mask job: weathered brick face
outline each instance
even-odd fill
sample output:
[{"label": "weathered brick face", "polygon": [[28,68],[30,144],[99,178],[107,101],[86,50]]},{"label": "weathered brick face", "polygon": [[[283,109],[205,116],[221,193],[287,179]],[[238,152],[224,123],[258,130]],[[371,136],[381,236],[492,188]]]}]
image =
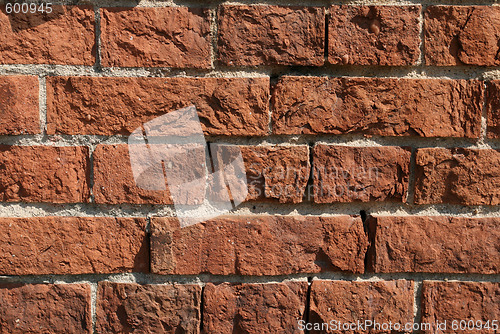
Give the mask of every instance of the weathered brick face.
[{"label": "weathered brick face", "polygon": [[279,1],[100,1],[24,2],[8,0],[0,5],[0,333],[167,333],[178,334],[347,333],[351,334],[470,333],[493,334],[500,333],[500,7],[490,0],[448,1]]}]

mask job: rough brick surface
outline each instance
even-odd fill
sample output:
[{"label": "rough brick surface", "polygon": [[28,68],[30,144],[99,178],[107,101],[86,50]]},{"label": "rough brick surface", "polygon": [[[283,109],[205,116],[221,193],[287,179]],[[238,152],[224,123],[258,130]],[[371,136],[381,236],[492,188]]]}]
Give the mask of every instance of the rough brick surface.
[{"label": "rough brick surface", "polygon": [[496,80],[494,81],[490,81],[487,85],[487,99],[486,103],[487,113],[487,137],[492,138],[500,138],[500,81]]},{"label": "rough brick surface", "polygon": [[289,202],[296,203],[302,202],[302,199],[305,192],[310,173],[309,152],[308,146],[285,146],[263,147],[241,146],[242,154],[247,172],[247,181],[249,192],[247,199],[276,199],[283,203]]},{"label": "rough brick surface", "polygon": [[416,63],[420,55],[420,32],[419,21],[421,6],[361,6],[344,5],[330,7],[328,38],[328,61],[333,64],[356,65],[382,65],[397,66],[412,65]]},{"label": "rough brick surface", "polygon": [[321,66],[324,62],[325,26],[325,9],[317,7],[292,7],[252,5],[248,6],[236,5],[220,5],[218,16],[218,60],[225,65],[239,65],[246,66],[269,65],[296,65]]},{"label": "rough brick surface", "polygon": [[[246,200],[254,200],[275,199],[281,202],[301,202],[305,191],[310,171],[308,146],[277,146],[273,147],[251,146],[232,146],[240,149],[247,173],[248,195]],[[123,144],[115,145],[98,145],[93,155],[94,167],[94,194],[96,203],[118,204],[123,203],[146,204],[173,204],[167,185],[167,190],[150,190],[142,188],[136,184],[132,170],[128,145]],[[196,204],[197,198],[188,198],[186,202],[175,204]],[[194,162],[184,163],[194,169]],[[166,182],[162,180],[151,180],[151,182]],[[205,168],[200,164],[200,168],[205,174]],[[157,168],[162,168],[160,163]]]},{"label": "rough brick surface", "polygon": [[199,333],[201,313],[201,286],[195,285],[145,285],[121,283],[101,282],[98,287],[96,328],[98,333],[169,333],[173,334],[180,333]]},{"label": "rough brick surface", "polygon": [[164,114],[192,105],[196,107],[205,133],[212,135],[266,135],[268,131],[268,118],[269,78],[150,78],[78,77],[53,77],[47,79],[48,120],[47,129],[48,134],[96,134],[100,135],[129,134],[144,123]]},{"label": "rough brick surface", "polygon": [[[358,319],[363,324],[367,319],[380,324],[389,322],[404,324],[413,321],[413,282],[404,280],[366,282],[344,281],[330,281],[314,280],[311,289],[309,322],[314,324],[329,323],[333,320],[343,323],[357,323]],[[371,328],[366,331],[341,330],[345,333],[366,333],[370,332],[388,333],[392,331],[378,331]],[[310,333],[338,333],[341,331],[325,330],[317,330],[313,329]],[[404,333],[409,331],[400,330],[393,332]]]},{"label": "rough brick surface", "polygon": [[500,151],[488,149],[474,149],[456,148],[452,149],[436,148],[423,148],[417,150],[416,159],[415,204],[451,203],[467,205],[500,205]]},{"label": "rough brick surface", "polygon": [[500,218],[463,218],[439,216],[432,217],[412,216],[401,217],[384,216],[380,217],[370,217],[369,225],[372,232],[375,236],[373,243],[373,250],[369,257],[369,261],[375,272],[417,272],[440,273],[469,273],[496,274],[500,273],[500,224]]},{"label": "rough brick surface", "polygon": [[500,8],[488,6],[429,6],[425,13],[425,59],[427,65],[449,66],[463,64],[485,66],[500,66],[500,56],[498,52],[500,36]]},{"label": "rough brick surface", "polygon": [[408,185],[411,152],[409,148],[391,147],[355,147],[324,145],[319,144],[314,147],[313,162],[314,201],[318,203],[346,202],[357,201],[405,201]]},{"label": "rough brick surface", "polygon": [[[96,203],[117,204],[123,203],[146,204],[173,204],[168,191],[144,189],[137,185],[133,174],[128,146],[127,144],[118,144],[116,145],[98,145],[93,153],[94,173],[94,184],[93,191]],[[165,180],[155,180],[155,182],[165,182]]]},{"label": "rough brick surface", "polygon": [[217,285],[208,282],[204,290],[203,321],[203,333],[218,333],[222,334],[243,333],[255,334],[260,333],[303,333],[298,327],[298,321],[303,319],[306,305],[307,282],[289,282],[285,283],[255,284],[235,284],[225,283]]},{"label": "rough brick surface", "polygon": [[334,134],[361,133],[367,135],[436,137],[460,137],[477,138],[480,134],[481,114],[484,94],[481,81],[470,80],[406,79],[376,78],[335,78],[313,77],[295,77],[291,76],[280,79],[273,94],[273,133],[278,134]]},{"label": "rough brick surface", "polygon": [[85,6],[60,6],[54,5],[52,13],[15,13],[7,14],[3,4],[0,13],[0,64],[50,64],[73,65],[93,65],[95,61],[95,23],[93,7]]},{"label": "rough brick surface", "polygon": [[2,249],[0,256],[0,275],[7,275],[79,274],[96,273],[146,272],[149,266],[148,259],[149,255],[145,227],[145,219],[133,218],[59,217],[33,217],[31,218],[0,218],[0,242]]},{"label": "rough brick surface", "polygon": [[6,202],[37,202],[70,203],[89,202],[89,155],[88,148],[82,147],[23,146],[10,146],[0,145],[0,200]]},{"label": "rough brick surface", "polygon": [[0,115],[3,115],[0,119],[0,135],[8,135],[33,134],[40,133],[40,118],[38,108],[38,78],[34,76],[0,76]]},{"label": "rough brick surface", "polygon": [[[432,328],[424,333],[464,333],[468,332],[485,333],[498,333],[498,320],[500,316],[500,283],[480,282],[440,282],[424,281],[422,287],[422,321],[431,324]],[[464,320],[468,322],[461,325],[470,326],[471,330],[464,331],[453,330],[453,320],[457,320],[460,327],[460,320]],[[489,320],[489,330],[483,328],[472,326],[469,320],[473,320],[476,325],[476,321],[481,321],[483,325]],[[447,331],[437,329],[436,319],[441,323],[447,321]],[[492,320],[496,320],[497,330],[493,330]]]},{"label": "rough brick surface", "polygon": [[14,334],[37,333],[55,333],[59,334],[74,333],[92,333],[91,314],[91,295],[90,284],[30,284],[26,285],[16,284],[0,284],[0,332]]},{"label": "rough brick surface", "polygon": [[102,9],[101,20],[102,66],[143,67],[180,67],[209,68],[211,64],[210,30],[209,11],[197,8],[175,7],[165,7],[161,8],[112,8]]},{"label": "rough brick surface", "polygon": [[151,269],[153,273],[164,274],[193,274],[208,273],[216,275],[282,275],[296,273],[314,273],[324,271],[332,271],[363,272],[365,252],[368,246],[368,241],[360,218],[347,216],[325,217],[262,216],[228,217],[218,218],[180,229],[179,222],[174,218],[152,218],[151,253]]}]

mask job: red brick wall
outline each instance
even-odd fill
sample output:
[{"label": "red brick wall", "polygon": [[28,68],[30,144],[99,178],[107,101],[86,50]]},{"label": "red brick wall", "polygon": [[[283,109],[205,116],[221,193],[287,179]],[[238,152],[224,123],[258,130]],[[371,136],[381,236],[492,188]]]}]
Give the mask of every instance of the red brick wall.
[{"label": "red brick wall", "polygon": [[[54,2],[51,13],[14,13],[11,3],[0,8],[0,333],[330,333],[339,328],[348,333],[388,332],[401,333],[500,333],[500,8],[489,1],[456,2],[414,1],[410,5],[344,4],[313,0],[291,6],[272,0],[258,5],[179,1],[175,7],[163,2],[122,0],[116,2],[91,0],[84,6]],[[248,200],[229,213],[188,227],[180,227],[169,190],[146,190],[135,184],[126,138],[146,121],[190,105],[195,105],[207,141],[240,149],[247,174]],[[422,328],[393,327],[416,323]],[[185,161],[186,172],[195,168]]]}]

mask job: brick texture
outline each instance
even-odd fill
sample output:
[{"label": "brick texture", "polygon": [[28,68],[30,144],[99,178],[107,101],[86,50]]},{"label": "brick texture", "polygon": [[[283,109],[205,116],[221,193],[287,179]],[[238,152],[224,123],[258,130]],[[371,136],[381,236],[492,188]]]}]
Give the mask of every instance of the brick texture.
[{"label": "brick texture", "polygon": [[[425,333],[459,333],[467,332],[488,333],[494,333],[498,332],[498,320],[500,317],[500,310],[498,306],[500,303],[500,283],[478,282],[442,282],[424,281],[422,287],[422,321],[431,324],[432,328]],[[453,330],[453,320],[457,320],[460,327],[460,319],[468,322],[464,326],[472,325],[468,321],[471,320],[475,323],[480,320],[484,326],[488,320],[490,329],[481,329],[475,325],[470,327],[472,330],[461,331],[459,330]],[[446,321],[447,331],[438,330],[436,320],[440,323]],[[492,320],[496,320],[497,330],[493,329],[494,325],[492,325]]]},{"label": "brick texture", "polygon": [[90,198],[89,187],[89,148],[83,147],[24,146],[12,146],[0,145],[0,200],[6,202],[37,202],[70,203],[88,202]]},{"label": "brick texture", "polygon": [[463,64],[485,66],[500,66],[500,60],[498,52],[498,42],[500,38],[500,8],[488,6],[429,6],[425,13],[425,60],[427,65],[447,66]]},{"label": "brick texture", "polygon": [[[413,282],[404,280],[366,282],[344,281],[330,281],[314,280],[311,289],[309,322],[315,324],[329,323],[333,320],[343,323],[355,323],[359,321],[364,324],[366,320],[381,324],[390,322],[404,324],[413,321]],[[367,330],[342,330],[343,333],[387,333],[392,332],[371,328]],[[331,328],[317,329],[312,329],[311,333],[339,333]],[[412,333],[401,329],[397,333]]]},{"label": "brick texture", "polygon": [[[146,204],[173,204],[168,191],[144,189],[136,185],[131,164],[129,150],[127,144],[118,144],[116,145],[98,145],[93,153],[94,173],[94,184],[93,191],[96,203],[118,204],[123,203]],[[156,182],[166,182],[163,180],[156,180]]]},{"label": "brick texture", "polygon": [[199,333],[201,313],[201,286],[195,285],[141,285],[133,283],[119,283],[103,282],[98,285],[97,302],[97,333],[132,333],[136,332],[157,333]]},{"label": "brick texture", "polygon": [[421,6],[361,6],[344,5],[330,7],[328,37],[328,61],[332,64],[355,65],[371,65],[398,66],[413,65],[418,61],[420,54],[420,34],[419,21]]},{"label": "brick texture", "polygon": [[210,30],[209,11],[197,8],[175,7],[161,8],[113,8],[101,9],[102,17],[101,21],[102,61],[102,66],[143,67],[178,67],[209,68],[211,64]]},{"label": "brick texture", "polygon": [[6,13],[5,5],[1,5],[0,10],[0,64],[49,64],[72,65],[95,65],[95,22],[93,8],[88,6],[60,6],[54,5],[51,13]]},{"label": "brick texture", "polygon": [[215,285],[211,283],[207,284],[204,290],[203,321],[203,333],[218,333],[222,334],[241,333],[304,333],[298,329],[298,321],[304,318],[307,288],[307,282],[288,282],[286,283],[254,284],[234,284],[226,283]]},{"label": "brick texture", "polygon": [[291,7],[252,5],[248,6],[234,5],[220,5],[218,15],[218,59],[222,64],[231,66],[282,65],[296,65],[319,66],[324,63],[325,26],[325,9],[321,7]]},{"label": "brick texture", "polygon": [[268,118],[269,78],[138,78],[55,77],[47,79],[47,99],[48,107],[47,134],[93,134],[100,135],[129,134],[145,122],[174,110],[193,105],[197,108],[199,117],[206,135],[264,135],[268,133]]},{"label": "brick texture", "polygon": [[487,101],[486,105],[487,113],[487,138],[500,138],[500,81],[496,80],[490,81],[487,85]]},{"label": "brick texture", "polygon": [[2,283],[0,287],[0,322],[0,329],[2,333],[20,334],[31,333],[55,333],[59,334],[68,333],[92,333],[91,314],[91,295],[90,284],[8,284]]},{"label": "brick texture", "polygon": [[40,132],[39,105],[38,98],[39,89],[38,84],[38,79],[34,76],[0,76],[0,113],[2,116],[0,119],[0,135],[36,134]]},{"label": "brick texture", "polygon": [[188,275],[207,273],[218,275],[283,275],[297,273],[314,273],[326,271],[364,272],[364,258],[368,243],[360,217],[347,216],[325,217],[258,216],[246,217],[229,217],[219,218],[181,229],[177,220],[172,218],[153,218],[151,228],[151,269],[153,273]]},{"label": "brick texture", "polygon": [[336,134],[359,133],[366,135],[434,137],[456,137],[477,138],[480,134],[481,116],[484,92],[481,81],[469,80],[408,79],[374,78],[336,78],[314,77],[282,77],[273,93],[273,134]]},{"label": "brick texture", "polygon": [[[246,200],[277,200],[281,202],[301,202],[305,192],[310,170],[308,146],[274,146],[270,147],[244,146],[236,146],[241,152],[247,173],[248,196]],[[122,203],[145,204],[173,204],[167,184],[167,190],[150,190],[139,187],[136,183],[132,170],[128,145],[124,144],[116,145],[98,145],[93,155],[94,169],[94,194],[96,203],[118,204]],[[190,165],[192,169],[199,169],[200,174],[205,174],[205,169],[200,163],[194,168],[196,161],[185,161],[184,165]],[[196,204],[193,199],[188,198],[189,202],[177,203],[175,204]],[[162,180],[151,180],[151,182],[169,182]],[[212,196],[212,189],[208,189],[209,193]],[[204,200],[200,199],[197,203]]]},{"label": "brick texture", "polygon": [[301,202],[306,191],[306,188],[310,173],[309,152],[309,147],[303,146],[280,146],[268,147],[260,146],[258,147],[246,146],[241,147],[242,154],[247,172],[247,181],[249,192],[247,199],[251,200],[262,199],[275,199],[282,203],[290,202],[295,203]]},{"label": "brick texture", "polygon": [[29,218],[0,218],[0,242],[2,249],[0,256],[0,275],[83,274],[94,273],[147,272],[149,267],[149,255],[145,228],[146,224],[145,219],[133,218],[59,217],[33,217]]},{"label": "brick texture", "polygon": [[396,217],[392,216],[381,216],[379,217],[370,217],[370,229],[375,236],[372,242],[373,248],[369,257],[370,266],[376,272],[390,273],[395,272],[453,273],[467,273],[496,274],[500,273],[500,251],[498,247],[500,240],[499,218],[461,218],[437,216],[433,217],[417,216]]},{"label": "brick texture", "polygon": [[314,147],[313,156],[314,174],[314,201],[318,203],[346,202],[359,201],[365,202],[372,201],[405,201],[409,177],[409,168],[411,153],[409,148],[391,147],[354,147],[323,145],[319,144]]},{"label": "brick texture", "polygon": [[453,149],[435,148],[423,148],[417,150],[416,156],[415,187],[415,204],[450,203],[469,205],[496,205],[500,204],[500,168],[500,151],[487,149],[473,149],[457,148]]}]

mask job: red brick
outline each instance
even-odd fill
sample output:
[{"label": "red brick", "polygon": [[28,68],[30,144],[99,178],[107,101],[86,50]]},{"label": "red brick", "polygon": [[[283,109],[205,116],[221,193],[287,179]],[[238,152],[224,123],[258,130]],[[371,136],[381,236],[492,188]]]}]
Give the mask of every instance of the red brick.
[{"label": "red brick", "polygon": [[243,333],[305,333],[298,329],[298,322],[304,317],[308,282],[288,282],[286,283],[252,284],[235,284],[225,283],[217,285],[208,282],[204,290],[203,321],[203,333],[218,333],[222,334]]},{"label": "red brick", "polygon": [[101,21],[102,65],[107,66],[140,67],[171,67],[182,68],[186,67],[201,68],[209,68],[211,64],[211,51],[209,11],[205,9],[181,7],[164,7],[160,8],[103,8],[101,12],[102,17]]},{"label": "red brick", "polygon": [[416,64],[420,55],[420,5],[410,6],[369,6],[335,5],[330,8],[328,39],[328,61],[333,64],[406,66]]},{"label": "red brick", "polygon": [[427,65],[447,66],[463,64],[485,66],[500,66],[500,60],[498,52],[498,40],[500,40],[500,8],[488,6],[429,6],[425,13],[425,59]]},{"label": "red brick", "polygon": [[218,16],[218,59],[223,65],[238,66],[279,65],[294,65],[317,66],[323,65],[324,61],[325,29],[325,9],[321,7],[291,7],[260,5],[220,5]]},{"label": "red brick", "polygon": [[487,138],[500,138],[500,81],[498,80],[488,82],[486,94],[487,98],[486,102],[487,116]]},{"label": "red brick", "polygon": [[133,283],[121,283],[101,282],[98,287],[96,328],[98,333],[130,333],[134,332],[151,333],[199,333],[201,313],[201,287],[197,285],[158,285],[141,285]]},{"label": "red brick", "polygon": [[249,192],[247,199],[251,200],[262,199],[275,199],[282,203],[290,202],[295,203],[302,202],[305,192],[310,173],[309,152],[308,146],[274,146],[270,147],[260,146],[241,146],[242,154],[247,172],[247,181]]},{"label": "red brick", "polygon": [[[247,172],[248,195],[246,200],[254,200],[275,199],[281,202],[301,202],[305,191],[310,171],[308,146],[233,146],[240,149]],[[94,194],[96,203],[118,204],[123,203],[146,204],[173,204],[167,184],[167,190],[146,190],[137,186],[133,175],[127,143],[116,145],[98,145],[93,155],[94,167]],[[175,204],[196,204],[200,202],[197,198],[188,198],[188,202]],[[193,166],[193,162],[186,164]],[[155,183],[159,180],[150,180]]]},{"label": "red brick", "polygon": [[[422,322],[431,324],[430,330],[422,331],[426,333],[498,333],[498,322],[500,318],[500,283],[480,282],[442,282],[424,281],[422,287]],[[471,330],[463,331],[454,329],[454,324],[460,326],[460,320],[466,320],[461,326],[470,326]],[[441,323],[446,322],[446,332],[437,328],[436,319]],[[489,329],[482,328],[489,320]],[[474,321],[474,326],[468,321]],[[492,325],[493,320],[497,321]],[[496,326],[496,330],[492,329]]]},{"label": "red brick", "polygon": [[300,216],[239,216],[235,217],[225,216],[187,227],[181,228],[176,218],[152,218],[151,255],[151,271],[157,274],[175,274],[186,275],[206,273],[217,275],[282,275],[298,273],[314,273],[326,271],[342,271],[359,273],[364,271],[364,259],[368,244],[361,219],[357,217],[343,216],[328,217]]},{"label": "red brick", "polygon": [[[140,188],[136,184],[132,170],[129,152],[127,144],[118,144],[116,145],[98,145],[93,153],[94,173],[94,185],[93,190],[95,203],[118,204],[123,203],[146,204],[173,204],[169,192],[160,190],[148,190]],[[165,182],[163,179],[158,181]]]},{"label": "red brick", "polygon": [[32,217],[30,218],[0,218],[0,242],[2,249],[0,256],[0,275],[7,275],[82,274],[95,273],[147,272],[149,266],[147,241],[145,229],[146,223],[143,218],[73,217]]},{"label": "red brick", "polygon": [[0,200],[6,202],[36,202],[71,203],[88,202],[90,198],[89,185],[89,152],[87,147],[22,146],[12,146],[0,145]]},{"label": "red brick", "polygon": [[405,201],[408,187],[411,152],[409,148],[391,147],[355,147],[324,145],[319,144],[314,147],[313,159],[314,179],[314,201],[318,203],[348,202],[357,201],[367,202],[372,201]]},{"label": "red brick", "polygon": [[268,120],[269,78],[127,78],[105,77],[49,77],[47,81],[48,122],[47,127],[47,134],[91,134],[102,135],[129,134],[144,123],[169,112],[192,105],[196,107],[205,133],[212,135],[268,135]]},{"label": "red brick", "polygon": [[0,113],[2,116],[0,119],[0,135],[36,134],[40,133],[40,125],[38,95],[39,91],[38,82],[38,78],[34,76],[0,76]]},{"label": "red brick", "polygon": [[[411,333],[411,330],[405,332],[404,324],[413,322],[413,282],[404,280],[382,281],[366,281],[362,282],[352,281],[332,281],[314,280],[311,287],[309,322],[312,327],[311,333]],[[379,324],[398,323],[403,325],[401,330],[388,330],[382,331],[375,327],[367,327],[367,330],[349,330],[335,331],[333,326],[321,328],[321,324],[325,323],[338,326],[339,322],[348,324],[361,322],[364,326],[366,320]],[[337,323],[331,324],[332,319]]]},{"label": "red brick", "polygon": [[279,82],[273,94],[273,133],[278,134],[335,134],[358,133],[366,135],[435,137],[456,137],[479,138],[480,129],[483,100],[483,86],[480,81],[472,80],[410,79],[376,78],[337,78],[315,77],[284,77]]},{"label": "red brick", "polygon": [[1,332],[14,334],[35,333],[55,333],[59,334],[74,333],[92,333],[91,304],[91,294],[90,285],[86,284],[0,284],[0,325]]},{"label": "red brick", "polygon": [[95,21],[93,8],[88,6],[52,6],[53,10],[50,14],[40,12],[23,14],[24,13],[6,13],[5,5],[1,5],[0,10],[0,64],[50,64],[73,65],[95,65]]},{"label": "red brick", "polygon": [[498,246],[500,242],[500,218],[465,218],[438,216],[433,217],[415,216],[396,217],[392,216],[383,216],[381,217],[370,217],[369,223],[371,232],[375,237],[372,243],[373,249],[369,257],[369,261],[375,272],[391,273],[396,272],[454,273],[467,273],[496,274],[500,273],[500,250]]},{"label": "red brick", "polygon": [[423,148],[417,150],[416,159],[415,204],[422,204],[449,203],[468,205],[500,205],[500,150],[456,148],[452,149],[438,148]]}]

